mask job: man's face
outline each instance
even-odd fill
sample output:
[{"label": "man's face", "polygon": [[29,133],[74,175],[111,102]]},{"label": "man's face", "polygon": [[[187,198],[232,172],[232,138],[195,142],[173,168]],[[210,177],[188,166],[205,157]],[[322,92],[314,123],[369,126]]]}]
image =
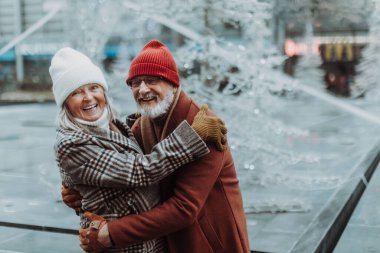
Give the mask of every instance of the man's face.
[{"label": "man's face", "polygon": [[132,90],[133,95],[136,102],[139,110],[143,115],[151,118],[155,118],[167,113],[174,98],[174,95],[177,89],[177,88],[172,86],[169,82],[159,77],[151,76],[138,76],[131,80],[130,80],[129,84]]}]

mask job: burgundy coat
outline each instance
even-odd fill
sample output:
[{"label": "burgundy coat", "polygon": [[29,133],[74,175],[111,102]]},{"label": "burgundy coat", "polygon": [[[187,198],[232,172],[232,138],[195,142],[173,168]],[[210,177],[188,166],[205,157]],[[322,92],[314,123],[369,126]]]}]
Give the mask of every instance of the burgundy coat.
[{"label": "burgundy coat", "polygon": [[[114,243],[118,246],[123,247],[129,244],[163,236],[167,238],[168,246],[171,253],[212,253],[216,252],[231,253],[250,253],[247,231],[245,214],[243,209],[242,198],[233,161],[229,147],[223,152],[217,151],[213,145],[208,145],[210,150],[209,154],[194,162],[187,164],[161,182],[161,196],[165,202],[149,211],[144,213],[126,216],[108,223],[110,233]],[[167,130],[168,134],[185,119],[191,124],[194,117],[200,108],[194,101],[182,91],[169,121]],[[137,140],[141,143],[142,137],[139,119],[132,129]]]}]

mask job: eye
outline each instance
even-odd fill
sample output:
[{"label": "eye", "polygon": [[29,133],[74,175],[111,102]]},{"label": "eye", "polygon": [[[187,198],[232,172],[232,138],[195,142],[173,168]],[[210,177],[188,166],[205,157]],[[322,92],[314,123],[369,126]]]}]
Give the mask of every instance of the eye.
[{"label": "eye", "polygon": [[153,85],[157,84],[161,79],[160,77],[150,77],[146,79],[147,83]]},{"label": "eye", "polygon": [[90,88],[92,90],[96,90],[100,88],[100,85],[94,84],[95,85],[91,85]]},{"label": "eye", "polygon": [[79,92],[79,91],[76,90],[74,91],[70,94],[70,96],[74,96],[80,93]]},{"label": "eye", "polygon": [[131,81],[131,85],[134,86],[138,86],[141,82],[141,80],[139,79],[132,79]]},{"label": "eye", "polygon": [[144,81],[148,84],[152,84],[157,80],[154,78],[146,78]]}]

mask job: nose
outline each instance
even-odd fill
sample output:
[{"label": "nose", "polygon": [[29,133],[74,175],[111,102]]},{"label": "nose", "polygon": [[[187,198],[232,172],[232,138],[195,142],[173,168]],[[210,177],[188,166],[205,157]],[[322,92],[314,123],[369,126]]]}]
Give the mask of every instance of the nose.
[{"label": "nose", "polygon": [[142,81],[139,87],[139,93],[142,95],[147,93],[151,91],[150,90],[149,85],[148,87],[144,81]]},{"label": "nose", "polygon": [[91,100],[93,98],[93,94],[89,91],[86,90],[84,93],[84,98],[83,96],[84,100]]}]

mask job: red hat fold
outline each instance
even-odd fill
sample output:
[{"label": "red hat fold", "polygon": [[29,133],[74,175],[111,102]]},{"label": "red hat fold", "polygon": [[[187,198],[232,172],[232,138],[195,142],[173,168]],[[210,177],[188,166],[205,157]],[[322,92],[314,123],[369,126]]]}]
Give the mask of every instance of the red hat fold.
[{"label": "red hat fold", "polygon": [[175,61],[171,53],[167,47],[161,42],[157,40],[152,40],[145,45],[136,57],[135,57],[131,63],[128,75],[127,82],[135,77],[140,76],[161,76],[175,85],[178,86],[180,85],[180,81]]}]

